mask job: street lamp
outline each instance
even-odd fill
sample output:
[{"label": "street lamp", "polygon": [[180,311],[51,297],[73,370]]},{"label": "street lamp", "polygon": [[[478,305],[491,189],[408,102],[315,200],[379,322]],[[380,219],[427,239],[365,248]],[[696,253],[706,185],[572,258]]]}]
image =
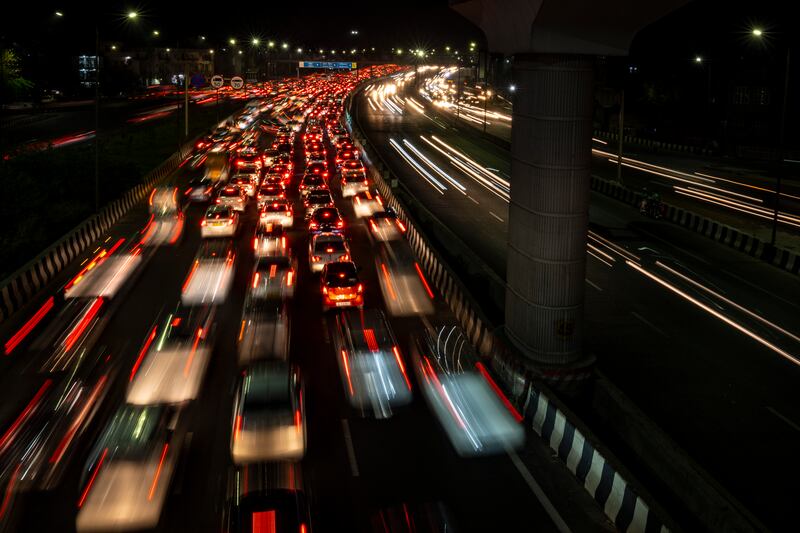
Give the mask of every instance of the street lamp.
[{"label": "street lamp", "polygon": [[510,92],[512,92],[512,93],[516,91],[516,85],[512,84],[509,87]]},{"label": "street lamp", "polygon": [[206,37],[202,35],[200,36],[199,37],[201,41],[205,41],[206,39]]},{"label": "street lamp", "polygon": [[62,17],[64,16],[62,12],[58,11],[56,11],[55,14],[57,17]]},{"label": "street lamp", "polygon": [[303,49],[299,47],[296,50],[297,53],[299,54],[303,52]]},{"label": "street lamp", "polygon": [[701,63],[703,62],[703,58],[699,55],[695,57],[694,61],[697,63]]},{"label": "street lamp", "polygon": [[153,30],[152,34],[154,35],[152,36],[158,37],[160,34],[161,33],[157,30]]},{"label": "street lamp", "polygon": [[130,11],[129,13],[128,11],[127,18],[130,19],[135,19],[138,17],[138,13],[135,11]]},{"label": "street lamp", "polygon": [[236,39],[234,38],[230,38],[229,40],[229,44],[234,45],[236,44]]},{"label": "street lamp", "polygon": [[260,42],[261,41],[257,38],[253,38],[252,40],[252,44],[255,46],[258,46]]},{"label": "street lamp", "polygon": [[269,49],[270,48],[274,48],[275,44],[275,42],[271,40],[267,43]]},{"label": "street lamp", "polygon": [[763,34],[763,30],[760,30],[762,29],[756,27],[752,29],[752,35],[756,37],[761,37]]},{"label": "street lamp", "polygon": [[214,49],[209,49],[209,52],[212,56],[215,52]]},{"label": "street lamp", "polygon": [[284,50],[287,50],[289,48],[289,44],[284,42],[284,43],[281,44],[281,48]]}]

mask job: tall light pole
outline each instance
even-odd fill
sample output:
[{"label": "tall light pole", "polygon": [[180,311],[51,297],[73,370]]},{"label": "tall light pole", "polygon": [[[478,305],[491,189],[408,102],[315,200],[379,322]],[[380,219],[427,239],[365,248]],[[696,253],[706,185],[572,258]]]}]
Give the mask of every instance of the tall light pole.
[{"label": "tall light pole", "polygon": [[[782,178],[785,171],[785,140],[786,116],[788,109],[788,103],[791,56],[791,49],[789,44],[787,43],[784,72],[784,81],[780,119],[779,133],[778,154],[779,159],[775,195],[775,201],[773,215],[773,221],[771,233],[771,246],[775,247],[777,235],[777,229],[779,218],[780,202],[782,183]],[[762,28],[754,27],[751,32],[752,36],[760,40],[764,35]]]}]

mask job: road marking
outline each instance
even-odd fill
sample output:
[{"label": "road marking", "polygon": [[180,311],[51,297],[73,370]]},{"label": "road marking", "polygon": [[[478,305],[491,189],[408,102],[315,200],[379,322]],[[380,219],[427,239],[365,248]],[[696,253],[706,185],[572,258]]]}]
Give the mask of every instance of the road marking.
[{"label": "road marking", "polygon": [[515,466],[526,483],[530,488],[557,528],[561,532],[569,532],[571,531],[566,523],[551,502],[531,473],[514,450],[507,447],[506,450],[508,455],[511,459]]},{"label": "road marking", "polygon": [[489,214],[501,222],[501,223],[505,221],[501,218],[501,217],[490,211],[489,210]]},{"label": "road marking", "polygon": [[466,196],[477,205],[479,205],[479,202],[473,198],[469,195]]},{"label": "road marking", "polygon": [[348,420],[346,419],[341,419],[344,437],[345,442],[352,474],[355,477],[359,477],[359,471],[357,462],[353,443]]},{"label": "road marking", "polygon": [[778,418],[780,419],[797,431],[800,431],[800,426],[787,417],[783,415],[773,408],[769,406],[765,408]]},{"label": "road marking", "polygon": [[598,291],[602,292],[603,290],[601,287],[587,278],[585,278],[586,283],[587,283]]},{"label": "road marking", "polygon": [[646,319],[638,313],[632,310],[631,314],[636,318],[649,327],[658,333],[669,339],[669,335],[659,328]]}]

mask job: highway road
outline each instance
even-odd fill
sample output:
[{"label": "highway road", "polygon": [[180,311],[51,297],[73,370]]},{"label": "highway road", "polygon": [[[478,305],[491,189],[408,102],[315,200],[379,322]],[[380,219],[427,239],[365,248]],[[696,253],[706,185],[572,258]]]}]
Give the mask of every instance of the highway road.
[{"label": "highway road", "polygon": [[[541,440],[529,433],[525,449],[470,459],[459,457],[421,396],[418,382],[410,369],[410,338],[429,324],[452,324],[456,321],[439,295],[433,294],[434,313],[424,317],[389,318],[408,370],[413,402],[386,420],[363,418],[347,404],[332,341],[335,312],[322,313],[319,280],[308,268],[308,240],[297,190],[304,164],[301,135],[294,142],[294,170],[288,195],[295,208],[295,225],[287,237],[298,266],[295,294],[289,302],[291,321],[290,361],[298,365],[305,380],[307,452],[299,464],[269,464],[262,468],[290,468],[294,486],[304,489],[310,503],[313,531],[409,531],[398,517],[410,512],[412,519],[439,521],[430,531],[602,531],[611,529],[599,509]],[[136,207],[47,290],[57,295],[100,257],[124,257],[138,262],[137,274],[123,282],[119,291],[95,310],[100,321],[83,318],[65,322],[62,317],[69,308],[56,298],[52,310],[38,303],[25,316],[44,310],[46,316],[0,363],[0,378],[8,398],[0,410],[0,451],[5,497],[0,505],[0,525],[11,531],[73,531],[79,507],[90,493],[98,468],[91,477],[84,467],[101,430],[125,399],[125,391],[154,335],[154,325],[180,298],[202,240],[199,226],[206,204],[187,204],[183,234],[174,245],[142,248],[139,244],[148,228],[147,206]],[[233,465],[230,449],[234,388],[241,371],[235,356],[243,304],[251,282],[254,263],[252,236],[258,221],[257,208],[251,199],[242,216],[238,233],[231,241],[236,253],[231,290],[217,308],[211,356],[198,398],[180,407],[169,450],[165,447],[149,495],[153,496],[165,458],[175,464],[157,531],[222,531],[230,485],[256,475]],[[83,379],[90,384],[88,416],[77,430],[69,429],[49,464],[60,473],[47,491],[17,484],[30,437],[35,443],[47,430],[37,431],[46,402],[58,399],[52,392],[77,359],[93,370]],[[354,215],[351,204],[334,189],[335,202],[345,216],[353,260],[360,266],[367,309],[386,310],[374,262],[376,248],[366,224]],[[60,374],[42,372],[52,358],[39,342],[49,327],[68,334]],[[187,164],[171,180],[182,192],[193,171]],[[268,148],[272,138],[261,135],[259,149]],[[329,165],[333,166],[333,151],[326,134]],[[339,76],[335,81],[344,87],[353,80]],[[395,521],[389,529],[381,520]]]},{"label": "highway road", "polygon": [[[635,145],[625,145],[623,149],[622,182],[631,189],[659,194],[663,200],[673,205],[695,212],[759,237],[763,242],[770,242],[777,186],[776,169],[768,163],[757,165],[722,157],[704,157],[687,154],[648,153]],[[457,82],[466,77],[468,69],[461,69],[460,76],[455,68],[443,69],[423,67],[414,100],[447,123],[461,123],[510,144],[513,109],[509,102],[494,94],[486,99],[492,88],[482,89],[471,83],[464,84],[458,104],[455,99]],[[800,252],[800,186],[796,178],[798,167],[796,163],[788,162],[789,175],[782,180],[778,230],[776,244],[784,248]],[[592,174],[610,181],[617,181],[617,160],[618,144],[594,137]]]},{"label": "highway road", "polygon": [[[793,452],[800,443],[800,412],[794,393],[800,372],[800,279],[669,224],[641,216],[636,209],[594,193],[591,197],[587,251],[585,344],[588,352],[596,355],[598,368],[711,474],[770,527],[778,529],[791,522],[793,511],[793,480],[800,471],[800,462]],[[353,114],[374,147],[413,198],[430,211],[470,249],[496,274],[504,279],[508,221],[510,153],[454,126],[422,105],[410,75],[368,85],[355,101]]]}]

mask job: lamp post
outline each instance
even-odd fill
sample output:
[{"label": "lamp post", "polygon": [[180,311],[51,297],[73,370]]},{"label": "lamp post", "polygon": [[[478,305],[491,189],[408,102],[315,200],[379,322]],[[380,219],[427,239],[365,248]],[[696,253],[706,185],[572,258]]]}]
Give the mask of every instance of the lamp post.
[{"label": "lamp post", "polygon": [[[781,111],[780,116],[778,151],[778,155],[779,159],[775,193],[775,201],[773,213],[773,220],[770,245],[774,247],[776,243],[777,233],[777,229],[779,218],[780,202],[782,183],[782,178],[785,171],[785,141],[786,115],[788,108],[789,85],[791,58],[791,48],[787,42],[784,71],[784,80]],[[756,26],[750,33],[755,38],[760,40],[764,35],[764,31]]]}]

